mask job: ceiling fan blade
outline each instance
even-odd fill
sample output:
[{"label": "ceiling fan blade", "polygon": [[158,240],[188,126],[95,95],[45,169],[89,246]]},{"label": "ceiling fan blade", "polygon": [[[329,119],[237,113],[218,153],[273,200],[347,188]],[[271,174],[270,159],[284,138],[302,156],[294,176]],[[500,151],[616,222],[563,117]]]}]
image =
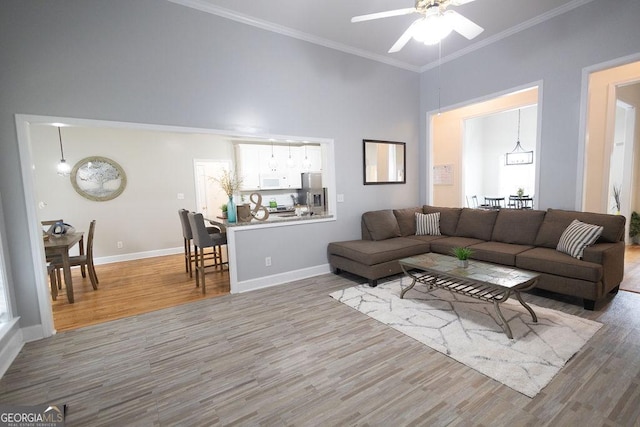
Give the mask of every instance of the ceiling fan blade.
[{"label": "ceiling fan blade", "polygon": [[476,0],[450,0],[449,5],[454,6],[458,6],[466,4]]},{"label": "ceiling fan blade", "polygon": [[474,38],[484,31],[484,29],[472,21],[458,13],[452,10],[446,10],[443,15],[447,20],[451,28],[463,36],[470,40]]},{"label": "ceiling fan blade", "polygon": [[407,8],[375,13],[357,16],[353,17],[351,20],[352,23],[372,20],[384,18],[397,16],[406,15],[416,12],[415,6],[412,8]]},{"label": "ceiling fan blade", "polygon": [[418,22],[422,20],[422,18],[413,22],[408,28],[396,42],[389,50],[388,53],[394,53],[400,51],[408,42],[412,38],[414,30]]}]

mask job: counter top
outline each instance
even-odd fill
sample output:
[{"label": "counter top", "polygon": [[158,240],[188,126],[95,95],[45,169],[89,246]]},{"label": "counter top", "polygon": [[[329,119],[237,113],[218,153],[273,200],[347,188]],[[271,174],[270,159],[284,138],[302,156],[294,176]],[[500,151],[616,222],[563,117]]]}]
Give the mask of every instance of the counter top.
[{"label": "counter top", "polygon": [[230,223],[225,219],[213,219],[205,218],[205,221],[208,221],[213,224],[219,224],[229,228],[234,227],[254,226],[259,225],[265,225],[278,223],[299,222],[303,222],[316,220],[333,218],[333,214],[320,214],[297,216],[288,214],[286,215],[275,215],[271,214],[267,220],[261,221],[255,219],[249,222],[242,222]]}]

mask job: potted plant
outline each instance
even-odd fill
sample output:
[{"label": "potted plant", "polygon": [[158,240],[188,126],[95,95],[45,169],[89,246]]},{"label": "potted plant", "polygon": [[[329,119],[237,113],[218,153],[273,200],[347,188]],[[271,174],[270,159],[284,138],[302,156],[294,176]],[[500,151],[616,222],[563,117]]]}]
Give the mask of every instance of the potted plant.
[{"label": "potted plant", "polygon": [[638,240],[640,239],[640,215],[635,210],[631,215],[629,226],[629,237],[631,237],[634,244],[639,244]]},{"label": "potted plant", "polygon": [[522,188],[518,188],[516,193],[519,198],[520,196],[520,198],[524,196],[524,188],[520,187]]},{"label": "potted plant", "polygon": [[452,253],[455,255],[458,260],[458,263],[460,267],[464,268],[468,267],[468,260],[471,255],[473,251],[469,248],[465,247],[457,247],[452,249]]},{"label": "potted plant", "polygon": [[223,204],[221,205],[222,217],[226,219],[228,215],[228,209],[227,204]]}]

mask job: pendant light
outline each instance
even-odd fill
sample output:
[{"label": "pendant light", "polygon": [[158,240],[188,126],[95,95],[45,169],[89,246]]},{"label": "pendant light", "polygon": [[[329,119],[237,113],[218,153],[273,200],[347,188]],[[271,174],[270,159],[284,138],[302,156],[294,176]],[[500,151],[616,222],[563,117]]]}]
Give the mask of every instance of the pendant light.
[{"label": "pendant light", "polygon": [[305,144],[305,157],[302,163],[302,169],[306,171],[307,171],[311,169],[311,161],[308,159],[307,154],[307,147]]},{"label": "pendant light", "polygon": [[506,165],[524,165],[533,163],[533,151],[527,151],[521,146],[520,139],[520,116],[522,110],[518,109],[518,121],[517,142],[515,147],[513,151],[509,153],[506,153],[505,159],[506,161]]},{"label": "pendant light", "polygon": [[287,166],[290,170],[291,169],[295,167],[295,163],[291,156],[291,141],[288,141],[288,149],[289,153],[287,161]]},{"label": "pendant light", "polygon": [[268,166],[272,171],[276,171],[278,166],[278,163],[275,157],[274,156],[274,152],[273,141],[271,144],[271,157],[268,162]]},{"label": "pendant light", "polygon": [[59,139],[60,148],[61,154],[61,159],[57,166],[57,171],[58,175],[63,176],[67,176],[70,174],[71,168],[64,158],[63,147],[60,127],[58,127]]}]

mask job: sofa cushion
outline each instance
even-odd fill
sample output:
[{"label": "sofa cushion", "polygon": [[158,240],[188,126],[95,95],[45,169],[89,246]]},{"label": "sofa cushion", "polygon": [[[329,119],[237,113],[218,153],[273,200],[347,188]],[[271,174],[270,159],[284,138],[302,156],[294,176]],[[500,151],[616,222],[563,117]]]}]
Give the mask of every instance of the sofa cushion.
[{"label": "sofa cushion", "polygon": [[574,219],[561,235],[558,245],[556,249],[561,252],[565,253],[579,259],[582,259],[584,249],[588,246],[594,244],[602,233],[604,227],[596,225],[584,223]]},{"label": "sofa cushion", "polygon": [[539,247],[522,252],[516,255],[516,267],[529,270],[565,277],[583,280],[596,283],[602,279],[603,273],[602,265],[594,263],[583,261],[553,249]]},{"label": "sofa cushion", "polygon": [[599,225],[604,227],[603,232],[598,241],[601,242],[614,243],[621,240],[624,234],[625,222],[624,216],[618,215],[613,215],[552,209],[548,209],[535,241],[535,246],[550,248],[556,248],[559,242],[561,236],[564,231],[574,219],[591,224]]},{"label": "sofa cushion", "polygon": [[499,210],[493,210],[475,209],[463,208],[460,215],[456,230],[454,235],[460,237],[466,237],[478,239],[486,241],[491,240],[494,225]]},{"label": "sofa cushion", "polygon": [[430,251],[429,243],[418,240],[405,237],[398,237],[379,241],[361,240],[357,240],[338,242],[333,242],[328,245],[328,253],[350,259],[369,266],[381,263],[428,252]]},{"label": "sofa cushion", "polygon": [[523,245],[533,245],[535,241],[539,229],[545,217],[545,211],[522,209],[502,209],[498,212],[491,239],[492,241]]},{"label": "sofa cushion", "polygon": [[377,241],[401,236],[399,225],[392,210],[380,210],[374,211],[365,212],[362,216],[362,220],[366,228],[370,234],[372,240]]},{"label": "sofa cushion", "polygon": [[432,235],[437,236],[441,235],[439,223],[440,217],[440,212],[428,214],[419,213],[415,213],[416,231],[415,235],[421,236],[422,235]]},{"label": "sofa cushion", "polygon": [[415,213],[422,213],[422,207],[413,207],[415,208],[395,209],[393,211],[399,226],[401,236],[408,236],[416,234],[416,226]]},{"label": "sofa cushion", "polygon": [[431,213],[440,212],[440,230],[441,234],[449,236],[454,236],[461,210],[460,208],[436,207],[425,205],[423,207],[423,213],[427,214]]},{"label": "sofa cushion", "polygon": [[453,256],[452,249],[458,247],[464,247],[471,246],[476,244],[483,243],[483,241],[478,239],[463,237],[445,237],[431,241],[430,246],[431,252],[434,252],[446,255],[450,255]]},{"label": "sofa cushion", "polygon": [[472,251],[471,258],[482,261],[509,266],[515,266],[516,262],[516,255],[520,253],[533,248],[531,245],[522,245],[498,242],[492,242],[485,242],[469,246]]}]

